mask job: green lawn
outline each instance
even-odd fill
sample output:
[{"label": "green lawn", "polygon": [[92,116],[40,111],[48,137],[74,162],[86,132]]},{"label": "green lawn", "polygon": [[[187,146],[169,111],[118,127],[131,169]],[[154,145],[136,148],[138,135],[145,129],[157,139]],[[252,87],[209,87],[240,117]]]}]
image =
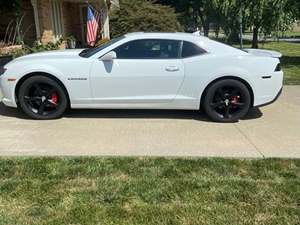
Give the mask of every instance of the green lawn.
[{"label": "green lawn", "polygon": [[[280,41],[282,42],[267,42],[264,44],[260,43],[259,48],[268,49],[278,51],[282,53],[283,57],[281,58],[282,68],[284,72],[284,84],[289,85],[300,85],[300,43],[294,43],[284,42]],[[246,43],[245,48],[249,48],[251,44],[247,44]],[[238,47],[237,45],[234,46]]]},{"label": "green lawn", "polygon": [[238,225],[242,224],[253,225],[299,225],[300,219],[300,160],[281,160],[277,159],[259,160],[200,159],[129,158],[1,158],[0,163],[0,225],[24,224],[33,225],[55,224],[60,225],[71,224],[110,225],[114,224],[123,225],[141,225],[145,224],[162,225],[190,225],[194,224],[217,225]]},{"label": "green lawn", "polygon": [[300,31],[287,31],[282,35],[283,34],[279,34],[280,38],[282,36],[284,38],[299,38],[300,36]]}]

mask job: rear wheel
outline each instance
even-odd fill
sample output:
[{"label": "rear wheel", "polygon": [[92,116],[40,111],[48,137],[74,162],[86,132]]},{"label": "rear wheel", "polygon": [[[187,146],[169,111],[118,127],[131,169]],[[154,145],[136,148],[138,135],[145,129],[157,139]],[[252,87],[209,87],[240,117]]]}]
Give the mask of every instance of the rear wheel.
[{"label": "rear wheel", "polygon": [[203,105],[204,109],[207,114],[213,121],[220,122],[233,122],[237,121],[248,113],[251,103],[251,97],[248,88],[241,82],[236,80],[230,79],[222,80],[216,82],[210,86],[207,90],[204,100]]},{"label": "rear wheel", "polygon": [[42,120],[53,119],[61,117],[65,111],[68,105],[68,102],[66,94],[61,86],[54,80],[47,77],[41,76],[34,76],[25,80],[22,84],[19,90],[18,96],[19,104],[22,110],[29,116],[34,119],[38,119]]}]

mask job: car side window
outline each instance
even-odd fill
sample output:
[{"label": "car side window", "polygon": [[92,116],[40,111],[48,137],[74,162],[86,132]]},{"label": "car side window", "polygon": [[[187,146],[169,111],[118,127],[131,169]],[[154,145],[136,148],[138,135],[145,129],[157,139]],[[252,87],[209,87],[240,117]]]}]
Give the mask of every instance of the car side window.
[{"label": "car side window", "polygon": [[182,58],[186,58],[195,56],[204,54],[205,52],[206,54],[206,51],[195,44],[194,44],[190,42],[185,41],[183,42],[182,53]]},{"label": "car side window", "polygon": [[156,39],[143,39],[139,40],[136,40],[128,42],[120,46],[113,50],[116,52],[118,60],[119,59],[175,59],[180,57],[180,49],[181,41],[174,40]]}]

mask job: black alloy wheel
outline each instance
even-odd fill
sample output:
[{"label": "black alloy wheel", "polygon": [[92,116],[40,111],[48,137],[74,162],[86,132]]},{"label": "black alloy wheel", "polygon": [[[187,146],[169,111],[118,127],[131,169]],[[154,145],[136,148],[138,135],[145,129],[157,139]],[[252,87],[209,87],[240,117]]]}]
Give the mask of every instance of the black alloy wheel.
[{"label": "black alloy wheel", "polygon": [[251,103],[251,97],[248,89],[242,82],[235,80],[231,79],[222,80],[218,81],[210,86],[207,91],[205,97],[203,106],[207,114],[213,121],[220,122],[235,122],[246,115],[248,113]]},{"label": "black alloy wheel", "polygon": [[23,111],[29,116],[34,119],[53,119],[61,117],[67,107],[68,103],[65,91],[63,89],[56,81],[47,77],[41,76],[34,76],[25,80],[22,84],[20,88],[18,96],[19,104]]}]

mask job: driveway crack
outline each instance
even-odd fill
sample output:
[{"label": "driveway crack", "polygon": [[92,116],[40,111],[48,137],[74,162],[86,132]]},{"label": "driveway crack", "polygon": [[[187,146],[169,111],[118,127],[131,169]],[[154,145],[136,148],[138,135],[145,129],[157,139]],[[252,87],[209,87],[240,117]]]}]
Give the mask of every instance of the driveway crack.
[{"label": "driveway crack", "polygon": [[243,129],[240,129],[235,123],[234,125],[241,135],[248,141],[250,145],[252,145],[259,154],[264,158],[266,158],[263,153],[263,152],[259,150],[258,146],[256,146],[256,144],[241,130]]}]

